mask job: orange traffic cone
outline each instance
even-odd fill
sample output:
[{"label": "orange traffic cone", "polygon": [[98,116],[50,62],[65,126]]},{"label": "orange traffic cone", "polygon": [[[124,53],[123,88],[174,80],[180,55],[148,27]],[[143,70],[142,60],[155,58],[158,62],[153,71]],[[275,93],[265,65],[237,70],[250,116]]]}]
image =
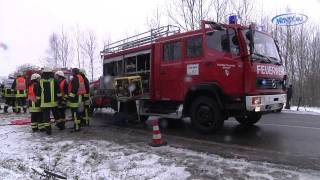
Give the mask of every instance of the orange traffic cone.
[{"label": "orange traffic cone", "polygon": [[153,129],[153,136],[152,141],[148,144],[151,146],[155,147],[159,147],[167,144],[167,142],[163,141],[162,138],[161,132],[160,132],[158,119],[157,118],[152,120],[150,121],[152,121]]}]

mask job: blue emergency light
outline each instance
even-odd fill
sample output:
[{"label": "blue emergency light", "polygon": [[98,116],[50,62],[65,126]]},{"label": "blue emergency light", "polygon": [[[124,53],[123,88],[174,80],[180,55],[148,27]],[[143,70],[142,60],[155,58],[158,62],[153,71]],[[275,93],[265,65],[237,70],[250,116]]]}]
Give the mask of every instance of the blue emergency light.
[{"label": "blue emergency light", "polygon": [[261,82],[262,85],[266,85],[267,83],[267,82],[264,78]]},{"label": "blue emergency light", "polygon": [[229,24],[237,24],[237,15],[230,15],[229,18]]}]

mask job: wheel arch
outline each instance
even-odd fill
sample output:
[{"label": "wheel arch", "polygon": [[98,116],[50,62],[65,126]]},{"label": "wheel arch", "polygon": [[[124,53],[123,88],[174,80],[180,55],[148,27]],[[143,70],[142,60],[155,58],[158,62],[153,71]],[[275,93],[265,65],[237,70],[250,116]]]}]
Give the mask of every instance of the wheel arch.
[{"label": "wheel arch", "polygon": [[203,96],[207,96],[212,98],[216,100],[217,104],[218,104],[220,109],[223,110],[225,109],[224,102],[224,98],[225,96],[223,91],[219,84],[215,82],[209,82],[207,83],[203,83],[194,85],[190,88],[186,94],[183,105],[183,115],[186,116],[190,115],[190,108],[193,101],[198,97]]}]

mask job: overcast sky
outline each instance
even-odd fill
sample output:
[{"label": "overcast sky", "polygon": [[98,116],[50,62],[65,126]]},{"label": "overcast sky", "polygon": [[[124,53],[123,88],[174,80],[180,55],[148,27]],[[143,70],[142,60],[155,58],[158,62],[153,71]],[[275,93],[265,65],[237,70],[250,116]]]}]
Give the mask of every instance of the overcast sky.
[{"label": "overcast sky", "polygon": [[[148,15],[150,16],[157,6],[163,6],[168,0],[0,0],[0,43],[4,43],[8,45],[8,49],[6,51],[0,48],[0,76],[7,76],[10,72],[14,71],[17,66],[26,63],[39,64],[39,59],[45,56],[45,52],[48,46],[48,38],[51,33],[58,30],[63,26],[68,29],[78,25],[83,29],[89,29],[93,30],[97,33],[100,43],[109,36],[112,40],[116,40],[130,34],[146,30],[146,22]],[[310,20],[319,24],[320,20],[320,15],[319,11],[320,5],[320,0],[255,0],[270,17],[285,12],[286,7],[290,7],[292,12],[301,13],[308,15]]]}]

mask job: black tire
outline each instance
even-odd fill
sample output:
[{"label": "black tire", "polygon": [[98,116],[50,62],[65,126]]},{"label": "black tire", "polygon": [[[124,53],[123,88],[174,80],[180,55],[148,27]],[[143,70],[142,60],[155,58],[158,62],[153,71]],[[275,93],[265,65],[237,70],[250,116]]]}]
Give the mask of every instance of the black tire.
[{"label": "black tire", "polygon": [[191,113],[191,122],[193,127],[198,131],[205,134],[212,133],[219,131],[222,127],[224,122],[221,111],[218,105],[215,101],[215,100],[209,97],[202,96],[197,98],[196,98],[194,102],[192,103],[190,111]]},{"label": "black tire", "polygon": [[281,112],[283,108],[281,108],[274,111],[277,113],[281,113]]},{"label": "black tire", "polygon": [[236,117],[236,120],[242,125],[247,126],[251,126],[255,124],[261,119],[262,113],[258,112],[249,112],[248,114],[242,117]]}]

